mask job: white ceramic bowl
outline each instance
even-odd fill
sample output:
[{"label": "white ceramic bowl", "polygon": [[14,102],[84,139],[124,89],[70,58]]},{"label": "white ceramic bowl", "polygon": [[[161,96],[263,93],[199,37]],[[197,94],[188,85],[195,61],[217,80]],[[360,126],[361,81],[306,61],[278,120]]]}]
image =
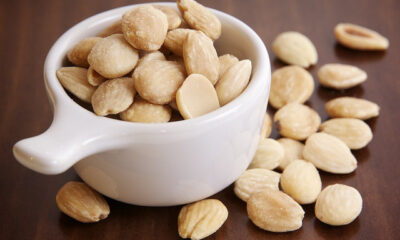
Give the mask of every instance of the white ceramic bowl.
[{"label": "white ceramic bowl", "polygon": [[[206,198],[220,191],[232,183],[247,168],[255,153],[267,104],[270,81],[270,65],[267,51],[262,41],[254,31],[238,19],[217,10],[212,10],[222,23],[222,36],[215,43],[219,54],[231,53],[242,59],[251,59],[253,68],[251,80],[245,91],[236,99],[218,110],[194,119],[175,122],[156,124],[133,123],[97,116],[79,105],[69,97],[57,79],[55,73],[62,65],[68,50],[81,39],[95,35],[107,26],[117,20],[126,11],[136,5],[132,5],[111,10],[98,14],[79,23],[70,29],[59,38],[48,53],[44,68],[44,76],[46,88],[53,107],[54,119],[49,129],[41,135],[19,141],[13,147],[14,155],[21,164],[35,171],[46,174],[57,174],[65,171],[72,166],[84,181],[99,192],[111,198],[127,203],[150,206],[165,206],[182,204]],[[175,7],[174,3],[156,3]]]}]

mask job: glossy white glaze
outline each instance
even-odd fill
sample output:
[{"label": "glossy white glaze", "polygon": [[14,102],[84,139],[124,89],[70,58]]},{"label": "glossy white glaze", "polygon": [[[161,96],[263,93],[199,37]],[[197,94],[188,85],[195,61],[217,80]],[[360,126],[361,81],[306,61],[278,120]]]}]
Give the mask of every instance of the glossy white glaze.
[{"label": "glossy white glaze", "polygon": [[[254,31],[238,19],[219,11],[212,10],[222,22],[222,36],[215,43],[219,54],[231,53],[242,59],[250,59],[253,65],[252,78],[248,87],[238,98],[218,110],[197,118],[177,122],[157,124],[145,124],[125,122],[98,116],[75,103],[66,93],[58,81],[55,74],[56,70],[61,67],[68,50],[82,38],[94,35],[119,18],[127,10],[133,7],[133,5],[104,12],[89,18],[74,26],[60,37],[48,53],[44,68],[45,85],[54,110],[54,119],[49,129],[41,135],[19,141],[13,148],[16,159],[22,164],[31,169],[44,174],[57,174],[65,171],[74,165],[75,170],[84,181],[101,193],[111,198],[128,203],[149,206],[165,206],[182,204],[205,198],[216,193],[231,184],[247,167],[255,153],[267,104],[270,81],[270,65],[267,52],[263,42]],[[174,3],[157,3],[168,5],[176,7]]]}]

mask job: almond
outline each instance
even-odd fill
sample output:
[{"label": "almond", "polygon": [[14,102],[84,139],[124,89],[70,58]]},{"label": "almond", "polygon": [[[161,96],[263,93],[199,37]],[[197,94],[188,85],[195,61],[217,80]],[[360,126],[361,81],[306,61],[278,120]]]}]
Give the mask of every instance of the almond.
[{"label": "almond", "polygon": [[119,114],[122,120],[134,122],[151,123],[157,123],[168,122],[171,117],[171,108],[167,105],[161,105],[153,104],[144,100],[138,96],[137,96],[132,104],[129,108]]},{"label": "almond", "polygon": [[174,29],[179,27],[181,24],[181,18],[179,12],[172,7],[161,5],[153,5],[153,7],[160,10],[166,15],[168,23],[168,30]]},{"label": "almond", "polygon": [[56,73],[58,79],[62,86],[65,88],[75,96],[81,100],[90,104],[92,95],[96,89],[96,88],[89,84],[87,78],[88,70],[84,68],[78,67],[63,67],[58,69]]},{"label": "almond", "polygon": [[272,131],[272,122],[270,117],[268,113],[266,113],[263,121],[263,124],[261,132],[261,139],[263,139],[269,137]]},{"label": "almond", "polygon": [[284,154],[284,150],[280,143],[273,139],[269,138],[263,138],[265,139],[260,139],[258,147],[254,157],[249,167],[250,168],[262,168],[269,169],[271,170],[276,168],[280,163],[283,158]]},{"label": "almond", "polygon": [[366,72],[357,67],[349,65],[341,64],[337,64],[331,63],[333,64],[326,64],[321,67],[318,71],[318,75],[319,83],[324,86],[336,89],[345,89],[353,87],[360,84],[366,80],[367,76]]},{"label": "almond", "polygon": [[325,105],[325,109],[329,116],[335,118],[355,118],[363,120],[378,116],[380,108],[377,104],[367,100],[358,98],[350,97],[340,97],[329,101]]},{"label": "almond", "polygon": [[97,37],[91,37],[83,39],[76,44],[74,46],[67,54],[68,60],[74,64],[74,65],[82,67],[89,67],[89,64],[87,59],[90,52],[93,47],[96,43],[102,39],[103,38]]},{"label": "almond", "polygon": [[303,155],[302,155],[304,147],[304,144],[298,141],[288,138],[281,138],[277,140],[280,143],[284,150],[284,156],[280,163],[278,167],[279,169],[283,170],[292,162],[297,159],[303,159]]}]

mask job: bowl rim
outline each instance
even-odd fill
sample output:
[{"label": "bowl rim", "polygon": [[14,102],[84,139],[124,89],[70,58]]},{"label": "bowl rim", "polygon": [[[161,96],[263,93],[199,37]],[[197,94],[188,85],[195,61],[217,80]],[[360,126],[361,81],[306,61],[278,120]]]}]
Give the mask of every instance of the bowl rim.
[{"label": "bowl rim", "polygon": [[[149,3],[134,4],[116,8],[98,13],[81,21],[70,28],[60,36],[52,46],[47,55],[44,66],[44,77],[46,89],[50,99],[54,111],[53,122],[65,117],[67,111],[75,115],[79,115],[84,119],[92,121],[101,121],[105,124],[112,125],[116,124],[120,127],[126,126],[128,128],[139,128],[148,131],[154,130],[159,132],[171,129],[176,130],[197,127],[203,127],[209,124],[217,122],[242,108],[248,100],[261,91],[268,91],[270,83],[271,70],[269,56],[264,43],[254,30],[240,20],[228,14],[221,11],[209,8],[218,18],[222,18],[232,23],[239,28],[241,32],[248,35],[257,51],[256,58],[256,66],[252,61],[252,74],[249,84],[243,92],[231,102],[211,112],[195,118],[178,121],[162,123],[143,123],[129,122],[96,115],[96,114],[86,109],[72,99],[67,93],[57,79],[56,74],[60,60],[65,58],[65,53],[66,43],[77,38],[75,36],[86,29],[112,20],[116,20],[121,16],[123,12],[133,7],[141,5],[152,4],[171,6],[176,8],[176,4],[168,2],[155,2]],[[263,81],[267,81],[267,89],[262,89]]]}]

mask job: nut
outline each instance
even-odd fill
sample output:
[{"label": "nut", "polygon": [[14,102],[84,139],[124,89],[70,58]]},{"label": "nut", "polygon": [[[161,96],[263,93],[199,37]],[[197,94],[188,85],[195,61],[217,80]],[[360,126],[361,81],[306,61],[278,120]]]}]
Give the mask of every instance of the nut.
[{"label": "nut", "polygon": [[289,103],[277,111],[274,116],[274,122],[277,122],[280,134],[285,137],[292,138],[298,140],[304,140],[309,136],[317,131],[319,126],[321,122],[321,118],[316,111],[309,107],[298,103]]},{"label": "nut", "polygon": [[169,106],[165,105],[159,105],[148,102],[139,97],[136,97],[133,103],[129,108],[119,114],[122,120],[134,122],[151,123],[157,123],[168,122],[171,117],[171,110]]},{"label": "nut", "polygon": [[229,68],[238,62],[239,62],[239,59],[233,55],[229,54],[224,54],[226,55],[219,56],[219,76],[221,77],[226,71]]},{"label": "nut", "polygon": [[272,122],[270,117],[268,113],[267,112],[264,118],[263,123],[263,124],[261,132],[261,139],[263,139],[269,137],[271,133],[272,129]]},{"label": "nut", "polygon": [[369,126],[364,122],[358,119],[348,118],[336,118],[338,119],[333,119],[323,122],[320,127],[320,130],[326,133],[334,136],[340,139],[351,149],[360,149],[366,146],[372,139],[373,135],[371,130]]},{"label": "nut", "polygon": [[181,85],[185,79],[185,71],[182,65],[176,62],[172,61],[153,60],[151,61],[146,61],[141,64],[137,67],[135,69],[132,76],[133,76],[135,87],[141,97],[146,100],[154,104],[166,104],[170,102],[175,98],[176,92]]},{"label": "nut", "polygon": [[121,77],[132,71],[136,65],[138,60],[138,51],[128,44],[124,38],[122,34],[115,34],[98,41],[92,49],[88,57],[88,61],[91,67],[97,72],[104,77],[109,79]]},{"label": "nut", "polygon": [[219,100],[221,106],[225,105],[234,99],[242,93],[249,83],[250,77],[252,70],[252,66],[251,61],[246,59],[238,62],[229,68],[223,75],[219,80],[215,86]]},{"label": "nut", "polygon": [[89,84],[87,80],[87,69],[79,67],[63,67],[58,69],[56,73],[58,79],[64,88],[65,88],[75,96],[81,100],[90,104],[92,95],[96,89],[96,88]]},{"label": "nut", "polygon": [[150,5],[143,5],[136,7],[131,10],[126,12],[122,17],[122,31],[126,40],[134,47],[141,50],[151,51],[158,50],[162,45],[165,39],[167,33],[168,27],[168,20],[166,15],[161,11],[155,8]]},{"label": "nut", "polygon": [[290,196],[296,201],[300,204],[309,204],[315,202],[321,190],[322,185],[320,176],[318,171],[312,163],[301,160],[295,160],[286,167],[281,176],[281,184],[282,190]]},{"label": "nut", "polygon": [[75,44],[73,48],[69,50],[67,54],[68,60],[72,63],[77,66],[84,67],[89,67],[89,64],[87,59],[90,52],[93,47],[96,43],[102,39],[103,38],[97,37],[90,37],[82,40]]},{"label": "nut", "polygon": [[97,222],[108,217],[110,210],[109,206],[105,199],[98,193],[82,182],[70,181],[63,186],[58,192],[56,196],[56,202],[58,207],[62,212],[71,217],[81,222],[86,223],[93,222]]},{"label": "nut", "polygon": [[275,190],[279,190],[279,186],[280,174],[276,172],[266,169],[258,168],[250,169],[245,171],[236,181],[234,185],[234,191],[237,197],[246,202],[250,196],[252,194],[256,192],[261,191],[266,188],[274,189]]},{"label": "nut", "polygon": [[357,161],[345,143],[336,137],[325,133],[316,133],[310,136],[307,140],[303,151],[303,155],[304,159],[314,164],[318,168],[324,171],[332,173],[343,174],[350,173],[354,171],[357,167]]},{"label": "nut", "polygon": [[220,107],[218,100],[217,94],[213,86],[207,78],[200,74],[190,74],[186,79],[181,86],[177,92],[176,96],[176,100],[179,111],[184,119],[190,119],[199,116],[203,115],[216,109]]},{"label": "nut", "polygon": [[168,6],[160,5],[153,5],[153,7],[159,10],[160,10],[166,15],[168,23],[168,30],[174,29],[179,27],[181,24],[181,18],[179,12],[173,8]]},{"label": "nut", "polygon": [[151,51],[153,52],[148,52],[142,56],[139,60],[137,65],[139,65],[144,62],[146,61],[159,60],[166,60],[166,58],[162,52],[158,51]]},{"label": "nut", "polygon": [[350,223],[356,219],[360,214],[362,210],[362,206],[363,202],[362,198],[358,190],[352,187],[341,184],[335,184],[327,187],[320,193],[316,202],[315,207],[315,216],[321,221],[327,224],[335,226],[345,225]]},{"label": "nut", "polygon": [[187,35],[191,32],[195,32],[195,30],[182,28],[178,28],[168,32],[164,42],[164,46],[173,53],[178,56],[183,56],[183,46],[184,42],[186,39]]},{"label": "nut", "polygon": [[389,46],[389,42],[387,38],[376,32],[372,30],[358,25],[347,23],[340,23],[335,27],[334,32],[335,36],[339,43],[349,48],[360,50],[386,50]]},{"label": "nut", "polygon": [[103,37],[104,38],[110,36],[114,34],[122,34],[122,19],[119,19],[113,23],[108,27],[102,31],[102,32],[98,34],[99,37]]},{"label": "nut", "polygon": [[219,20],[212,12],[202,5],[193,0],[177,0],[178,7],[182,14],[185,21],[193,28],[201,31],[205,33],[209,37],[214,40],[218,39],[221,34],[221,24]]},{"label": "nut", "polygon": [[360,84],[366,80],[367,76],[366,72],[357,67],[349,65],[341,64],[324,64],[318,71],[318,75],[319,83],[326,87],[337,89],[345,89],[353,87]]},{"label": "nut", "polygon": [[103,116],[110,114],[116,114],[121,112],[127,109],[133,102],[136,91],[135,91],[132,78],[124,77],[126,78],[118,78],[106,81],[99,86],[93,94],[91,100],[94,112],[98,115]]},{"label": "nut", "polygon": [[260,139],[257,150],[253,159],[249,167],[250,168],[263,168],[271,170],[277,167],[280,163],[284,156],[284,150],[280,143],[273,139],[269,138],[264,138],[266,139]]},{"label": "nut", "polygon": [[379,115],[379,109],[380,109],[378,105],[368,100],[351,97],[340,97],[329,101],[325,105],[325,109],[328,115],[333,118],[355,118],[365,120]]},{"label": "nut", "polygon": [[206,199],[184,206],[181,210],[178,217],[178,229],[179,235],[183,238],[198,239],[202,239],[212,234],[218,230],[223,224],[226,220],[228,216],[228,211],[224,204],[220,201],[216,199]]},{"label": "nut", "polygon": [[87,80],[89,84],[96,87],[105,81],[106,79],[95,71],[92,67],[89,67],[88,71],[87,72]]},{"label": "nut", "polygon": [[188,33],[183,45],[183,56],[186,69],[188,74],[196,73],[201,74],[208,78],[213,85],[218,81],[219,67],[219,62],[217,53],[215,49],[212,41],[206,35],[199,31],[191,32]]},{"label": "nut", "polygon": [[284,150],[284,156],[280,163],[278,167],[279,169],[283,170],[292,162],[297,159],[303,159],[303,157],[302,153],[304,148],[304,144],[298,141],[288,138],[281,138],[277,140],[280,143]]},{"label": "nut", "polygon": [[306,68],[317,63],[318,57],[316,49],[312,42],[304,35],[300,33],[296,32],[286,32],[279,34],[272,44],[272,49],[276,56],[281,60],[286,63],[300,66]]},{"label": "nut", "polygon": [[304,212],[301,206],[289,196],[283,192],[266,188],[263,191],[257,192],[251,195],[247,202],[247,212],[250,219],[254,224],[262,229],[273,232],[284,232],[293,231],[301,228],[304,216]]},{"label": "nut", "polygon": [[314,89],[314,82],[313,78],[309,72],[300,67],[296,66],[287,66],[277,70],[273,72],[271,79],[271,86],[270,93],[269,102],[273,107],[278,109],[291,102],[302,103],[306,102],[312,94]]}]

